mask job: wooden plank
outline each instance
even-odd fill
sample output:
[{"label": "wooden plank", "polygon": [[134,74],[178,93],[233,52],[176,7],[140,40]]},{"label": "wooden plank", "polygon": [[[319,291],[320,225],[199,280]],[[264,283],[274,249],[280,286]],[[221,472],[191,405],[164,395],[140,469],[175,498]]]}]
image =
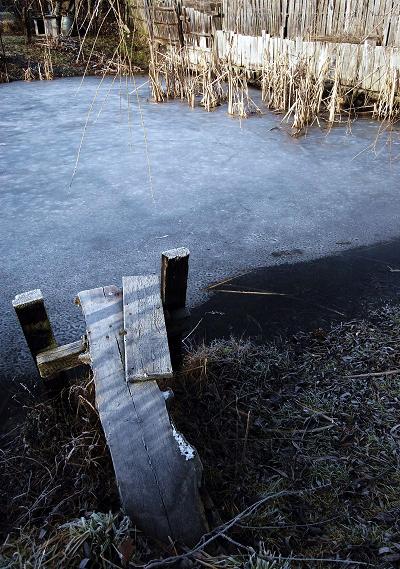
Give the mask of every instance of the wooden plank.
[{"label": "wooden plank", "polygon": [[32,356],[36,363],[36,356],[41,352],[47,349],[53,348],[57,345],[47,313],[43,296],[40,289],[36,289],[16,295],[12,303],[19,321]]},{"label": "wooden plank", "polygon": [[150,536],[167,543],[169,539],[182,541],[189,546],[193,545],[207,529],[199,494],[202,472],[201,464],[195,449],[186,443],[170,422],[163,396],[155,381],[128,383],[125,379],[125,371],[122,292],[114,286],[79,292],[79,300],[86,321],[89,346],[95,383],[96,403],[111,455],[123,508],[134,523]]},{"label": "wooden plank", "polygon": [[84,358],[80,357],[85,353],[85,341],[79,339],[79,341],[44,351],[39,354],[36,358],[37,366],[41,377],[45,379],[60,373],[60,372],[70,370],[86,363]]},{"label": "wooden plank", "polygon": [[128,382],[153,380],[172,377],[172,369],[163,309],[160,294],[160,278],[156,275],[123,277],[124,342],[125,348],[125,375]]}]

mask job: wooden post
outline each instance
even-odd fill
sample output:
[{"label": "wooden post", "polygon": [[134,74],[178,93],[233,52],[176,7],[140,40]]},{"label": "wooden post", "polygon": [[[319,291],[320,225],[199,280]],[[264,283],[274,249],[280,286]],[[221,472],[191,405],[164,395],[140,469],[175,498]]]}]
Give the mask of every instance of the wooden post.
[{"label": "wooden post", "polygon": [[183,49],[185,41],[184,43],[183,25],[181,17],[182,13],[181,11],[181,7],[177,2],[175,9],[177,30],[177,34],[179,39],[180,47]]},{"label": "wooden post", "polygon": [[185,308],[186,302],[187,284],[189,265],[189,257],[190,253],[188,249],[184,248],[179,248],[162,252],[161,282],[161,297],[163,302],[164,308],[170,312]]},{"label": "wooden post", "polygon": [[161,296],[163,304],[173,368],[176,369],[180,366],[182,358],[182,335],[187,326],[190,314],[186,307],[187,284],[189,268],[189,250],[185,248],[177,248],[162,253],[161,268]]},{"label": "wooden post", "polygon": [[44,303],[43,295],[39,289],[16,295],[12,303],[15,310],[31,353],[36,363],[36,356],[40,353],[48,349],[55,348],[57,345],[47,313]]}]

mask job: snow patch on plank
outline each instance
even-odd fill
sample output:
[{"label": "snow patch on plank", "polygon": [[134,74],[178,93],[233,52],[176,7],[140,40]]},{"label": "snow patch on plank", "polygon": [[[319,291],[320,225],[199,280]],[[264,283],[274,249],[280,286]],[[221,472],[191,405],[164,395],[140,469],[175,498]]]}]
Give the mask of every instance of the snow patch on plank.
[{"label": "snow patch on plank", "polygon": [[172,426],[172,430],[174,438],[178,444],[179,449],[181,453],[185,458],[186,460],[190,460],[194,458],[195,454],[195,450],[184,438],[175,428],[173,424]]}]

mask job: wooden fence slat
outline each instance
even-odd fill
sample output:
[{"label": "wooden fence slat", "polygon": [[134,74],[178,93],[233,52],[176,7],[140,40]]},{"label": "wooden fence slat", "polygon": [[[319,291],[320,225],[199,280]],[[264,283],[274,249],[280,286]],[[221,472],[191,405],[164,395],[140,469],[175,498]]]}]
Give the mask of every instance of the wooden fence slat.
[{"label": "wooden fence slat", "polygon": [[172,377],[172,369],[163,309],[160,292],[160,278],[156,275],[147,275],[143,276],[123,277],[124,342],[125,348],[125,360],[126,378],[128,382],[152,380]]},{"label": "wooden fence slat", "polygon": [[96,403],[111,455],[123,507],[125,511],[138,526],[149,535],[164,542],[179,539],[191,547],[207,529],[199,496],[202,468],[196,452],[174,428],[169,419],[163,395],[154,381],[126,383],[125,372],[122,293],[117,287],[109,286],[79,293],[78,298],[84,314],[95,382]]}]

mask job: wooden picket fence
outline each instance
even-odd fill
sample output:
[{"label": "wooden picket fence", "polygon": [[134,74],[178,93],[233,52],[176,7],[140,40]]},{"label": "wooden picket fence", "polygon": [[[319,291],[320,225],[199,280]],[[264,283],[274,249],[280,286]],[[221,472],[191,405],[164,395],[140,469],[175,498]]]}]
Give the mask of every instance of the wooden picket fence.
[{"label": "wooden picket fence", "polygon": [[[155,44],[165,44],[186,49],[188,62],[195,68],[204,68],[204,62],[227,61],[245,70],[260,72],[268,65],[280,62],[285,58],[289,66],[300,60],[307,60],[317,77],[323,66],[330,68],[332,77],[338,76],[340,85],[377,94],[385,92],[390,100],[400,95],[400,0],[224,0],[217,2],[202,0],[138,0]],[[331,79],[328,72],[326,79]]]},{"label": "wooden picket fence", "polygon": [[347,43],[361,43],[368,38],[374,38],[380,46],[400,46],[400,2],[396,0],[248,0],[223,0],[223,29],[244,35],[257,36],[261,35],[263,31],[272,36],[290,39],[300,38],[307,40],[343,41]]},{"label": "wooden picket fence", "polygon": [[174,9],[180,17],[186,10],[186,16],[182,17],[186,35],[206,34],[210,35],[218,29],[248,36],[260,36],[264,33],[284,39],[296,39],[351,43],[362,43],[368,39],[374,40],[377,45],[388,47],[400,47],[400,0],[225,0],[213,2],[209,0],[137,0],[135,6],[150,23],[161,24],[165,31],[159,35],[165,40],[179,34],[163,27],[167,22],[171,28],[180,26],[175,18],[168,20],[159,17],[160,11]]},{"label": "wooden picket fence", "polygon": [[273,62],[286,57],[289,61],[293,63],[300,58],[305,58],[313,68],[314,75],[318,76],[321,69],[327,62],[331,67],[333,80],[333,74],[338,73],[342,86],[357,87],[361,90],[379,93],[384,90],[388,81],[397,82],[397,90],[400,65],[400,48],[376,46],[368,42],[361,44],[339,43],[316,41],[304,41],[299,38],[295,40],[273,37],[264,33],[260,36],[247,36],[230,32],[217,31],[215,41],[217,57],[222,60],[229,57],[233,64],[246,69],[257,71],[262,70],[264,65],[268,62]]}]

